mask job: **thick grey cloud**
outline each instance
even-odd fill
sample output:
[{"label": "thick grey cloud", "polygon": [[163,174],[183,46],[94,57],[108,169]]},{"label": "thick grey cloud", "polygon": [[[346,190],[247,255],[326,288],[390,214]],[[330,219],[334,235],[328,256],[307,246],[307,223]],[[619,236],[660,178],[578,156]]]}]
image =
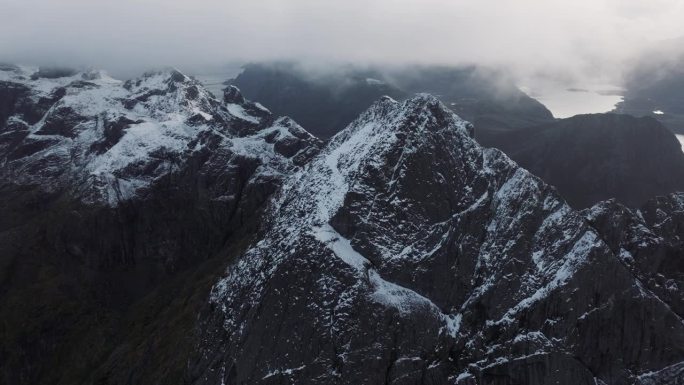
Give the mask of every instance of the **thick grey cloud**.
[{"label": "thick grey cloud", "polygon": [[592,75],[615,75],[628,58],[660,40],[684,35],[684,2],[677,0],[332,0],[187,0],[0,0],[2,19],[0,26],[0,60],[30,63],[85,65],[121,71],[161,65],[174,65],[182,68],[215,65],[230,61],[285,59],[297,58],[312,62],[469,63],[503,64],[525,73],[563,73],[567,76]]}]

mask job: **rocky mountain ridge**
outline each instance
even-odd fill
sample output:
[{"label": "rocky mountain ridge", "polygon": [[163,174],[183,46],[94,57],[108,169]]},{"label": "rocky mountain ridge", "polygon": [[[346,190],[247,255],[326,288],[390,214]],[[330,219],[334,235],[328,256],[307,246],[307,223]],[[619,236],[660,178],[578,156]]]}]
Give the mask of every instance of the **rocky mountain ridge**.
[{"label": "rocky mountain ridge", "polygon": [[271,383],[524,384],[651,384],[677,377],[684,360],[684,324],[678,313],[639,280],[594,229],[549,186],[516,165],[498,150],[483,149],[469,137],[466,124],[432,96],[422,95],[402,103],[386,98],[374,105],[328,143],[319,155],[287,182],[266,211],[267,230],[227,269],[227,276],[214,287],[202,327],[201,358],[190,371],[196,383]]}]

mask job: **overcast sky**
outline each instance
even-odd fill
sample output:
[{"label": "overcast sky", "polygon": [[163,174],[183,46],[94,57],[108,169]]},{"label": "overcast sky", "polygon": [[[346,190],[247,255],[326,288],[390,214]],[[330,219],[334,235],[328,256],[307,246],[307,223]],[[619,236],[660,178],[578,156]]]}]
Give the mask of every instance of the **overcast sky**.
[{"label": "overcast sky", "polygon": [[684,36],[684,1],[674,0],[303,0],[106,0],[1,0],[0,60],[32,64],[63,64],[102,67],[115,72],[164,65],[173,65],[182,69],[238,61],[296,58],[317,63],[331,61],[413,63],[475,63],[503,64],[527,73],[567,71],[572,74],[614,73],[624,60],[659,41]]}]

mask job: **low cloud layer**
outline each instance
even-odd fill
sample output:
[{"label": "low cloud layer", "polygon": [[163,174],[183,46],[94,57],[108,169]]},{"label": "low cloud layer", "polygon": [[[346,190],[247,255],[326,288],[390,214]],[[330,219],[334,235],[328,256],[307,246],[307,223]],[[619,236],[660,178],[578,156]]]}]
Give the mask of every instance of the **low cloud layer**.
[{"label": "low cloud layer", "polygon": [[2,0],[3,21],[0,25],[0,60],[35,64],[86,65],[122,72],[163,65],[173,65],[182,68],[198,68],[252,60],[296,59],[317,63],[333,62],[451,64],[462,63],[481,63],[506,66],[526,75],[537,74],[572,76],[612,76],[621,71],[626,61],[660,41],[684,36],[684,2],[676,0],[478,0],[261,0],[255,1],[213,0],[180,1],[176,0]]}]

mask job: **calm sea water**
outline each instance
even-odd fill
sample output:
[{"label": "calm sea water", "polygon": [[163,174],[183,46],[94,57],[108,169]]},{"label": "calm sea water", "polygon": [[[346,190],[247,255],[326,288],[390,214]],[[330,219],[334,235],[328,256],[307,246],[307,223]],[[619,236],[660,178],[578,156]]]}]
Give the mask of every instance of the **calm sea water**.
[{"label": "calm sea water", "polygon": [[623,90],[616,86],[603,84],[593,85],[569,86],[566,84],[545,84],[529,87],[520,87],[528,94],[538,100],[548,108],[556,118],[567,118],[578,114],[601,113],[608,112],[614,109],[615,105],[623,100],[621,95]]}]

